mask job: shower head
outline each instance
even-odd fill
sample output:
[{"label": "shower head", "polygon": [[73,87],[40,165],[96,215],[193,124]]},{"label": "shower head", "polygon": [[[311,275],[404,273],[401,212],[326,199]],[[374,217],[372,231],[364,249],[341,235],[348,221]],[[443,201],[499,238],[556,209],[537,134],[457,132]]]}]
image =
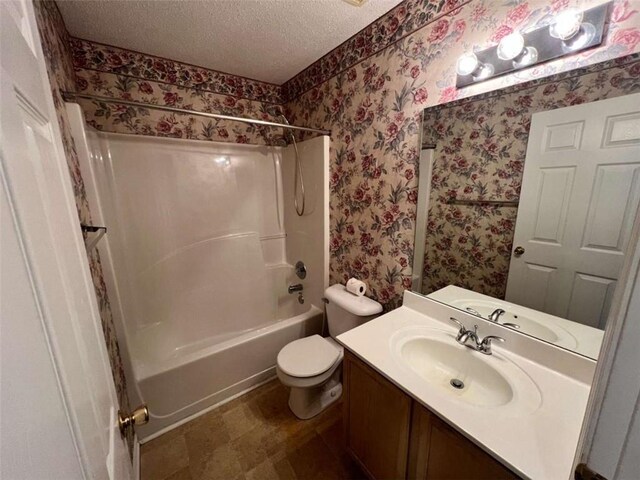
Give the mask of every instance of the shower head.
[{"label": "shower head", "polygon": [[273,117],[279,117],[282,113],[282,107],[278,105],[266,105],[265,108],[266,113]]},{"label": "shower head", "polygon": [[[289,137],[295,144],[295,137],[293,133],[290,129],[283,128],[283,132],[286,134],[287,132]],[[285,124],[290,125],[290,123],[284,114],[280,113],[280,117],[283,121]],[[286,140],[286,135],[284,135],[284,136]]]},{"label": "shower head", "polygon": [[290,123],[284,114],[283,115],[281,112],[280,117],[284,122],[285,124],[290,125]]}]

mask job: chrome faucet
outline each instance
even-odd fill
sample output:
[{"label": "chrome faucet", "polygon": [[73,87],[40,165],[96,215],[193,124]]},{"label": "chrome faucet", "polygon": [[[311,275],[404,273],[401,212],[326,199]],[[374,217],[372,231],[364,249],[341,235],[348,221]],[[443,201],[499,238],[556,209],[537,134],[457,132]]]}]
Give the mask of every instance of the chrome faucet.
[{"label": "chrome faucet", "polygon": [[303,289],[303,285],[301,284],[293,284],[288,287],[288,293],[291,294],[298,292],[301,292]]},{"label": "chrome faucet", "polygon": [[489,320],[493,322],[498,323],[499,319],[502,315],[506,313],[504,309],[499,308],[495,310],[489,315]]},{"label": "chrome faucet", "polygon": [[493,340],[501,342],[506,342],[503,338],[498,336],[490,335],[480,339],[477,332],[478,325],[474,325],[474,329],[473,331],[466,328],[461,322],[450,316],[450,320],[454,322],[459,326],[459,330],[456,336],[456,341],[462,345],[477,351],[486,355],[492,355],[492,342]]}]

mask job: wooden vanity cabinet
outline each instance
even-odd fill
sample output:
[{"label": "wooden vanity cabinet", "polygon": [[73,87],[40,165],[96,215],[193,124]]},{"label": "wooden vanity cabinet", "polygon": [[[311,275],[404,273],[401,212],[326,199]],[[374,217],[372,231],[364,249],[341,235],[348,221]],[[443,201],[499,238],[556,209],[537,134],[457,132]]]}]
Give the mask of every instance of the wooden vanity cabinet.
[{"label": "wooden vanity cabinet", "polygon": [[414,401],[412,411],[412,429],[410,442],[407,478],[413,480],[489,480],[518,479],[516,475],[465,437],[437,417],[419,403]]},{"label": "wooden vanity cabinet", "polygon": [[394,385],[379,374],[349,353],[345,351],[343,367],[343,397],[345,425],[346,448],[368,476],[373,479],[405,479],[407,467],[412,400]]},{"label": "wooden vanity cabinet", "polygon": [[490,480],[515,479],[520,478],[456,431],[348,351],[344,353],[344,411],[346,448],[370,478],[379,480],[396,479],[427,480]]}]

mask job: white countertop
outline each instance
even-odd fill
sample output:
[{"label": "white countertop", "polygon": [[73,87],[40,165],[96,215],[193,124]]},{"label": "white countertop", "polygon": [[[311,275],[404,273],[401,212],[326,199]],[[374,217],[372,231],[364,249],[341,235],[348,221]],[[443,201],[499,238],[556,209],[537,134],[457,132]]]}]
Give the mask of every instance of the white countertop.
[{"label": "white countertop", "polygon": [[[588,398],[595,362],[561,350],[515,332],[503,332],[483,323],[479,327],[479,336],[494,334],[504,336],[507,342],[493,347],[496,362],[506,357],[530,377],[540,390],[541,402],[536,409],[510,406],[478,407],[458,400],[422,378],[393,354],[390,339],[400,330],[415,327],[427,327],[452,333],[452,343],[456,345],[454,336],[458,329],[447,319],[453,314],[467,326],[472,326],[473,318],[451,308],[410,292],[405,292],[404,306],[338,336],[337,340],[356,355],[486,451],[524,477],[545,480],[561,480],[571,478],[575,452]],[[493,359],[478,352],[488,363]]]}]

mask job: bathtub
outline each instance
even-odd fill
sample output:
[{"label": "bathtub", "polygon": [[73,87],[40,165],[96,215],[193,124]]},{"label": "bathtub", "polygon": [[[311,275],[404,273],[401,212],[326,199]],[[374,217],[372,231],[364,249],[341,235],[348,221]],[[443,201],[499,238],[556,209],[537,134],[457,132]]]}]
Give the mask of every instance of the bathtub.
[{"label": "bathtub", "polygon": [[286,286],[293,281],[293,267],[288,264],[268,267],[274,290],[278,291],[277,320],[243,331],[215,334],[181,345],[176,343],[176,336],[162,324],[152,325],[138,332],[131,341],[133,353],[132,364],[139,396],[149,407],[151,419],[149,424],[136,429],[139,439],[143,443],[180,424],[185,420],[201,414],[275,377],[275,365],[278,351],[293,340],[322,332],[323,311],[308,302],[298,303],[297,296],[286,294]]},{"label": "bathtub", "polygon": [[[79,106],[68,103],[67,109],[94,223],[108,226],[108,232],[98,244],[124,371],[127,379],[127,392],[132,406],[146,402],[151,416],[149,424],[136,428],[137,437],[143,442],[275,376],[276,354],[289,342],[322,331],[322,297],[329,280],[328,137],[314,138],[297,145],[306,176],[306,215],[298,217],[293,206],[295,161],[292,147],[273,147],[107,133],[88,129]],[[297,295],[288,295],[287,286],[300,282],[304,287],[305,304],[299,304]],[[298,279],[291,265],[303,260],[308,271],[305,279]]]}]

